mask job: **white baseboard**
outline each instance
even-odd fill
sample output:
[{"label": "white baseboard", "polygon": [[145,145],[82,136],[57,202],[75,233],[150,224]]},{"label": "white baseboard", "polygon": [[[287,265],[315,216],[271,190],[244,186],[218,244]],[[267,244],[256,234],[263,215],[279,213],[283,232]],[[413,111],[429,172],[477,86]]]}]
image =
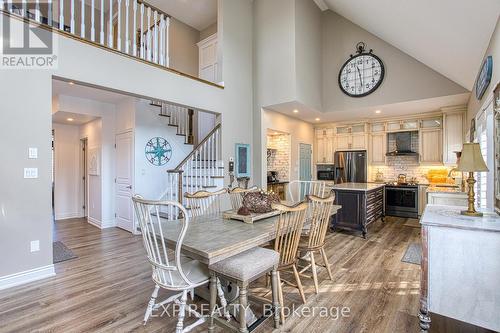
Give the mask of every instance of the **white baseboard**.
[{"label": "white baseboard", "polygon": [[38,280],[50,277],[55,276],[54,265],[50,265],[41,267],[21,272],[1,277],[0,278],[0,290],[5,289],[24,284]]},{"label": "white baseboard", "polygon": [[87,217],[87,219],[88,223],[98,228],[102,229],[114,227],[116,226],[115,219],[108,220],[104,221],[100,221],[96,219],[91,217]]},{"label": "white baseboard", "polygon": [[73,213],[67,213],[57,214],[55,215],[55,219],[56,221],[69,219],[80,218],[82,217],[81,213],[77,212]]},{"label": "white baseboard", "polygon": [[87,222],[92,225],[100,229],[101,229],[101,221],[91,217],[87,217]]}]

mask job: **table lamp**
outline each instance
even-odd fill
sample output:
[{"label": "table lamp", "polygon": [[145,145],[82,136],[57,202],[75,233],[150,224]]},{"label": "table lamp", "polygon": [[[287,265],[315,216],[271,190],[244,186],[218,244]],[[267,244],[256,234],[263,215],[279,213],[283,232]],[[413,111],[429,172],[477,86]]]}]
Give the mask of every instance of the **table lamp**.
[{"label": "table lamp", "polygon": [[460,159],[458,163],[457,170],[464,172],[470,172],[467,180],[468,188],[468,209],[465,211],[461,211],[462,215],[479,217],[483,215],[483,214],[475,210],[475,201],[474,184],[477,182],[474,178],[474,172],[482,172],[489,171],[485,163],[481,153],[479,143],[464,143]]}]

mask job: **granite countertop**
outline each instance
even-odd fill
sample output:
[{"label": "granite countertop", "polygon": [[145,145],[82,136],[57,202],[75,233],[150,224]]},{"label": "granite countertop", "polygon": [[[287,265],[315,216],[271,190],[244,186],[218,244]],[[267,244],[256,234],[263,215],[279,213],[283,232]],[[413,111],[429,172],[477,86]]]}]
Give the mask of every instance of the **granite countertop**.
[{"label": "granite countertop", "polygon": [[266,184],[271,185],[276,185],[283,184],[287,184],[290,182],[288,181],[276,181],[274,182],[269,182]]},{"label": "granite countertop", "polygon": [[435,186],[431,186],[427,188],[426,192],[429,193],[442,193],[461,194],[466,195],[466,192],[462,192],[459,187],[447,187]]},{"label": "granite countertop", "polygon": [[485,216],[481,217],[472,217],[461,215],[459,211],[467,209],[464,207],[460,207],[428,204],[425,209],[420,221],[422,225],[436,226],[441,227],[448,227],[461,229],[500,232],[500,216],[493,211],[481,210]]},{"label": "granite countertop", "polygon": [[332,186],[331,185],[332,189],[337,190],[344,190],[363,191],[368,191],[377,189],[381,188],[385,186],[385,184],[369,183],[342,183],[340,184],[336,184]]}]

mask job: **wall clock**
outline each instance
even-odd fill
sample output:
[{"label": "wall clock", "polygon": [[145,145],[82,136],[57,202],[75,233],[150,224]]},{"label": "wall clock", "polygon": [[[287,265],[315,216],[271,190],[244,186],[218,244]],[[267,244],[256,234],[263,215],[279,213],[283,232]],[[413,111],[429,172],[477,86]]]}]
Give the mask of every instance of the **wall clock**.
[{"label": "wall clock", "polygon": [[171,145],[164,138],[160,137],[156,137],[149,140],[146,145],[145,150],[145,154],[148,161],[152,164],[156,166],[163,166],[171,159],[172,151]]},{"label": "wall clock", "polygon": [[384,78],[385,71],[383,63],[380,58],[373,54],[371,48],[369,52],[365,52],[365,44],[361,42],[356,45],[356,55],[350,55],[350,57],[343,65],[340,70],[338,78],[340,89],[347,95],[353,97],[361,97],[366,96],[375,91],[381,84]]}]

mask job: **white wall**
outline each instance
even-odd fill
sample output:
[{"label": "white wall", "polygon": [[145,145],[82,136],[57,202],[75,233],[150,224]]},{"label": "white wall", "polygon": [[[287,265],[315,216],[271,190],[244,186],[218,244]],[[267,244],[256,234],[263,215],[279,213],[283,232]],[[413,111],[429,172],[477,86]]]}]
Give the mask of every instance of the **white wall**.
[{"label": "white wall", "polygon": [[[290,156],[291,160],[289,180],[291,181],[299,179],[299,143],[311,144],[312,149],[314,142],[314,128],[312,124],[289,117],[277,112],[263,109],[262,114],[262,121],[261,128],[263,129],[262,136],[262,152],[266,152],[267,144],[267,130],[269,129],[290,134],[291,146],[291,152]],[[266,176],[267,162],[265,158],[262,158],[261,174],[260,175],[262,184],[266,184],[267,182]]]},{"label": "white wall", "polygon": [[54,151],[54,170],[55,176],[54,201],[55,205],[54,210],[56,220],[80,217],[82,216],[82,208],[83,202],[81,192],[81,177],[80,154],[80,139],[79,126],[53,123],[55,148]]}]

